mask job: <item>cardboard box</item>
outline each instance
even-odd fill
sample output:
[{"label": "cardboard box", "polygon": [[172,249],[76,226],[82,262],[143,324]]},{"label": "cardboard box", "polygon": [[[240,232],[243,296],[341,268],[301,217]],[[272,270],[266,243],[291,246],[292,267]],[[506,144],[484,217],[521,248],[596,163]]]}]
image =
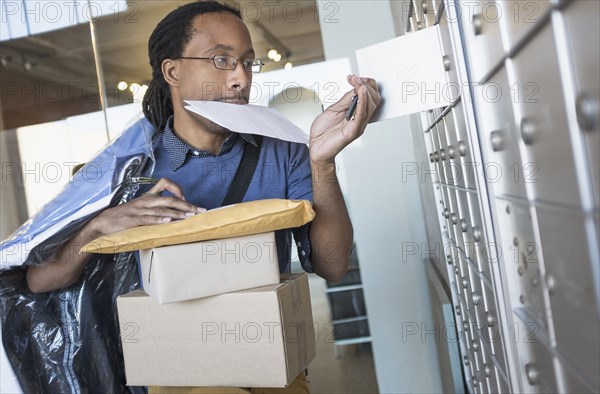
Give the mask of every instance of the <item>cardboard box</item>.
[{"label": "cardboard box", "polygon": [[161,304],[165,303],[195,299],[224,293],[279,283],[279,266],[274,232],[219,240],[199,242],[154,248],[140,251],[140,257],[142,281],[145,292]]},{"label": "cardboard box", "polygon": [[140,290],[118,297],[117,302],[126,375],[128,385],[175,386],[277,387],[289,385],[307,366],[315,357],[316,349],[310,297],[307,274],[283,274],[279,284],[188,301],[161,305]]}]

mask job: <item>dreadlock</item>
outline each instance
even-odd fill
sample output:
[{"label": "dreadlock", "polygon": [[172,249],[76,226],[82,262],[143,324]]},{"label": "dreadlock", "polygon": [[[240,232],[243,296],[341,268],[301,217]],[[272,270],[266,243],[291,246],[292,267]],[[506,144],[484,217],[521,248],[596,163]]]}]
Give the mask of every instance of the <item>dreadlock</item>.
[{"label": "dreadlock", "polygon": [[169,117],[173,114],[173,106],[169,86],[163,77],[162,68],[162,62],[166,59],[177,59],[182,55],[184,48],[192,38],[194,33],[193,20],[199,15],[210,13],[229,12],[241,18],[241,13],[235,9],[215,1],[197,1],[180,7],[168,14],[156,27],[150,37],[148,47],[149,60],[152,71],[152,79],[143,99],[143,111],[147,120],[159,130],[163,130]]}]

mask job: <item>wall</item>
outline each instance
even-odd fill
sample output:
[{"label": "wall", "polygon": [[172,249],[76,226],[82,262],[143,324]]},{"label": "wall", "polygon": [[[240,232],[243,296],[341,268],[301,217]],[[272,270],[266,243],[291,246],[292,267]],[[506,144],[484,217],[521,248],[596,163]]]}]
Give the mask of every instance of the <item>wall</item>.
[{"label": "wall", "polygon": [[[407,117],[371,124],[363,137],[349,146],[338,159],[341,174],[349,181],[342,185],[353,222],[373,343],[374,359],[380,392],[442,392],[427,281],[420,254],[404,254],[402,249],[427,242],[417,176],[403,177],[403,171],[415,161],[413,143]],[[321,17],[321,30],[327,60],[343,57],[350,57],[356,73],[355,50],[396,36],[403,23],[392,17],[391,1],[336,1],[318,1]],[[398,4],[394,4],[394,14],[399,15]],[[350,86],[340,88],[346,91]]]}]

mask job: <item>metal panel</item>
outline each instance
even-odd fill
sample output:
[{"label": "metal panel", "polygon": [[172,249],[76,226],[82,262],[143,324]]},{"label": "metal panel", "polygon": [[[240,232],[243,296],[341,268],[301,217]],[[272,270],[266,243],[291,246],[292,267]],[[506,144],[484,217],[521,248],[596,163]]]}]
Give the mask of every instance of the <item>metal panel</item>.
[{"label": "metal panel", "polygon": [[[453,292],[466,387],[469,392],[575,392],[600,391],[597,374],[600,349],[598,311],[600,296],[600,257],[598,231],[599,134],[600,80],[599,67],[600,1],[502,1],[499,9],[494,1],[464,2],[448,0],[438,28],[449,84],[456,82],[461,86],[475,86],[473,90],[457,90],[453,107],[426,137],[433,148],[431,165],[448,183],[436,185],[436,214],[443,232],[452,244],[444,253]],[[462,13],[462,22],[445,18],[458,4]],[[421,116],[432,123],[444,108],[437,108]],[[489,262],[489,255],[500,256],[499,265]],[[494,246],[500,252],[490,253]]]},{"label": "metal panel", "polygon": [[475,269],[471,266],[469,266],[470,270],[469,274],[471,294],[470,294],[474,317],[476,318],[478,325],[480,329],[486,324],[487,318],[486,310],[484,301],[483,292],[481,285],[480,279]]},{"label": "metal panel", "polygon": [[576,91],[576,99],[575,106],[568,106],[576,109],[579,127],[585,138],[595,198],[596,208],[600,207],[600,102],[600,76],[598,71],[600,67],[600,25],[597,20],[600,13],[600,1],[577,1],[567,7],[564,13],[568,31],[569,46],[571,50],[573,70],[575,75]]},{"label": "metal panel", "polygon": [[483,77],[487,73],[501,60],[504,55],[501,39],[500,31],[498,22],[501,18],[502,12],[496,1],[484,0],[483,1],[461,2],[457,2],[460,8],[461,20],[464,33],[465,43],[467,48],[468,60],[474,81],[481,82]]},{"label": "metal panel", "polygon": [[506,393],[510,392],[509,384],[507,382],[498,369],[496,369],[497,382],[498,386],[498,393]]},{"label": "metal panel", "polygon": [[452,108],[452,115],[458,139],[456,145],[458,149],[458,154],[461,162],[464,184],[466,188],[476,189],[475,178],[475,167],[482,165],[478,161],[474,159],[472,152],[470,151],[470,147],[466,125],[464,111],[462,107],[462,101]]},{"label": "metal panel", "polygon": [[502,331],[501,328],[496,305],[496,298],[492,289],[484,283],[482,287],[482,291],[484,299],[484,303],[486,311],[486,322],[481,326],[482,336],[483,339],[488,341],[493,355],[498,365],[501,369],[506,370],[506,360],[504,352]]},{"label": "metal panel", "polygon": [[459,211],[457,221],[457,232],[462,236],[463,242],[463,250],[469,259],[476,264],[477,259],[476,246],[473,231],[473,222],[471,216],[470,216],[468,192],[461,190],[456,190],[458,207]]},{"label": "metal panel", "polygon": [[588,245],[588,239],[595,239],[587,231],[593,231],[591,218],[587,220],[582,213],[546,207],[537,207],[537,212],[542,250],[546,274],[546,285],[548,289],[557,346],[558,350],[588,378],[596,388],[600,388],[600,381],[598,373],[600,366],[598,354],[600,347],[600,327],[594,270],[590,264],[598,265],[598,261],[593,261],[590,255],[590,248],[598,248],[598,244]]},{"label": "metal panel", "polygon": [[456,61],[451,42],[449,21],[451,20],[452,16],[448,15],[446,8],[444,14],[440,19],[438,26],[443,59],[448,84],[446,86],[442,91],[445,97],[451,102],[455,100],[460,96],[462,88],[459,81]]},{"label": "metal panel", "polygon": [[433,158],[436,170],[436,175],[437,181],[442,183],[446,183],[446,179],[443,167],[443,155],[442,151],[443,147],[440,143],[440,140],[438,134],[437,126],[434,123],[428,133],[432,141],[434,149],[433,154]]},{"label": "metal panel", "polygon": [[500,246],[502,253],[502,259],[511,295],[510,301],[513,307],[525,307],[529,309],[531,314],[547,329],[547,309],[544,299],[544,279],[541,275],[543,271],[539,244],[536,239],[534,229],[538,226],[528,204],[515,202],[499,202],[500,210],[497,215],[500,232]]},{"label": "metal panel", "polygon": [[465,187],[465,182],[460,157],[459,146],[458,142],[460,139],[457,134],[453,116],[453,111],[449,111],[444,117],[443,121],[444,123],[444,129],[446,133],[446,139],[449,144],[447,148],[447,152],[450,163],[448,164],[451,168],[453,177],[453,182],[456,186]]},{"label": "metal panel", "polygon": [[520,42],[524,40],[526,35],[534,29],[536,25],[541,23],[551,9],[551,2],[547,0],[538,1],[526,0],[528,1],[518,0],[508,1],[504,0],[499,3],[502,15],[499,21],[501,30],[504,40],[505,50],[514,49]]},{"label": "metal panel", "polygon": [[486,83],[475,88],[475,100],[478,110],[477,115],[483,151],[485,156],[486,181],[493,189],[494,195],[510,195],[526,199],[527,195],[523,173],[525,168],[522,162],[519,147],[520,134],[518,135],[513,121],[514,117],[512,106],[514,93],[509,84],[506,69],[502,68]]},{"label": "metal panel", "polygon": [[474,244],[474,250],[476,257],[474,261],[476,261],[480,272],[481,272],[489,279],[491,279],[490,261],[488,249],[491,246],[485,234],[478,198],[477,193],[468,193],[468,198],[471,221],[471,228]]},{"label": "metal panel", "polygon": [[447,147],[448,143],[447,142],[446,135],[443,122],[439,122],[434,125],[433,129],[434,129],[438,139],[440,148],[439,155],[439,161],[440,169],[443,175],[444,183],[449,184],[453,184],[451,169],[447,164],[449,162],[448,158]]},{"label": "metal panel", "polygon": [[564,377],[565,383],[565,391],[569,393],[598,393],[598,389],[593,389],[588,381],[586,381],[574,371],[567,365],[563,363],[561,363],[562,372]]},{"label": "metal panel", "polygon": [[531,185],[532,199],[564,204],[577,205],[581,204],[572,148],[569,134],[559,68],[552,27],[548,23],[525,49],[521,50],[512,63],[508,61],[510,84],[515,88],[515,127],[520,131],[522,154],[524,169],[524,181]]},{"label": "metal panel", "polygon": [[[531,331],[528,325],[524,325],[521,323],[517,329],[521,330],[519,338],[518,346],[524,350],[520,352],[520,362],[522,381],[524,392],[555,393],[561,392],[556,377],[556,372],[554,369],[554,359],[552,355],[544,345],[534,337],[534,332]],[[528,348],[526,352],[524,348]]]}]

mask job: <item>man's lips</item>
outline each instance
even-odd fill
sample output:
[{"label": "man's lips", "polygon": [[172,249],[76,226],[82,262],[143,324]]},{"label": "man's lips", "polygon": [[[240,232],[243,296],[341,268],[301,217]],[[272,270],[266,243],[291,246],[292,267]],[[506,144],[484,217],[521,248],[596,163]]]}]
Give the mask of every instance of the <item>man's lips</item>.
[{"label": "man's lips", "polygon": [[222,98],[217,101],[219,101],[227,103],[238,104],[246,104],[248,103],[248,99],[238,98]]}]

